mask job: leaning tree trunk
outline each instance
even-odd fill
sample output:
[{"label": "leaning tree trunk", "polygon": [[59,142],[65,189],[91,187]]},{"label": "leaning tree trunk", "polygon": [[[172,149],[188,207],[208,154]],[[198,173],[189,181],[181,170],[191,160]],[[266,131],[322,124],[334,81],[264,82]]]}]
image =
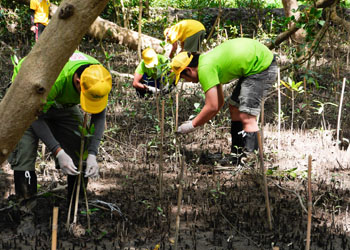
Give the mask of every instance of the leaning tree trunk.
[{"label": "leaning tree trunk", "polygon": [[64,0],[53,17],[22,65],[20,70],[15,80],[2,100],[0,104],[0,163],[4,162],[19,140],[25,131],[36,118],[43,106],[49,92],[63,67],[80,43],[87,30],[106,6],[108,0]]},{"label": "leaning tree trunk", "polygon": [[[281,33],[276,37],[274,41],[268,42],[264,44],[270,49],[273,49],[280,45],[280,44],[291,36],[300,29],[294,24],[292,24],[290,28],[287,30]],[[337,0],[318,0],[315,4],[316,8],[324,8],[331,7],[334,3],[335,5],[339,4],[339,1]]]},{"label": "leaning tree trunk", "polygon": [[[288,17],[294,16],[296,21],[297,20],[298,20],[300,16],[300,12],[298,10],[298,4],[297,0],[282,0],[283,8],[284,8],[285,16]],[[305,30],[301,29],[299,29],[291,36],[294,42],[301,43],[304,41],[306,34]],[[294,22],[291,22],[288,26],[289,29],[293,24],[294,26]]]},{"label": "leaning tree trunk", "polygon": [[[136,50],[138,49],[138,43],[139,39],[138,36],[138,32],[127,29],[119,26],[114,23],[99,17],[98,17],[91,26],[88,30],[87,34],[95,38],[100,40],[105,39],[110,39],[131,49]],[[163,48],[159,45],[162,41],[153,37],[141,33],[141,51],[145,48],[150,47],[154,49],[158,53],[163,53]],[[56,12],[57,6],[51,4],[51,12],[54,13]]]}]

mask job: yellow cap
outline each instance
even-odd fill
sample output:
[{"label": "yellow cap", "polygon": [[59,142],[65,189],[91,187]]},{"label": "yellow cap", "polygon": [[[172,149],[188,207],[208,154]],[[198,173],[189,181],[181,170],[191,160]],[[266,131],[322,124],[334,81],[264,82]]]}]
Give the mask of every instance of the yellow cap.
[{"label": "yellow cap", "polygon": [[142,53],[142,57],[144,61],[146,67],[148,68],[152,68],[156,66],[157,66],[158,62],[158,58],[156,52],[151,48],[146,48]]},{"label": "yellow cap", "polygon": [[171,67],[176,76],[175,84],[176,86],[178,82],[180,77],[181,72],[189,65],[193,57],[191,54],[189,58],[187,52],[182,52],[180,53],[174,57],[171,63]]},{"label": "yellow cap", "polygon": [[99,113],[104,110],[107,105],[108,99],[108,95],[111,90],[112,86],[112,80],[111,75],[107,69],[101,65],[91,65],[83,71],[80,80],[81,90],[80,103],[83,110],[89,113],[95,114]]}]

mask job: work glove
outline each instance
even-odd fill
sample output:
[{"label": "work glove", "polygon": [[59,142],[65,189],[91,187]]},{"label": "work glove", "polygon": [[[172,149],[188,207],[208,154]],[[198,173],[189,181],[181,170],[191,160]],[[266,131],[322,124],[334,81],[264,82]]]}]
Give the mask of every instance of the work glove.
[{"label": "work glove", "polygon": [[191,132],[195,130],[196,128],[195,129],[192,123],[192,121],[188,121],[184,122],[181,126],[178,127],[177,132],[182,134],[186,134]]},{"label": "work glove", "polygon": [[85,173],[85,177],[89,177],[93,178],[98,177],[99,173],[99,169],[98,164],[96,160],[96,156],[92,154],[88,154],[87,161],[86,160],[87,165]]},{"label": "work glove", "polygon": [[76,167],[73,162],[70,156],[67,154],[65,152],[62,148],[57,154],[56,157],[58,160],[61,171],[69,175],[77,175],[81,172],[78,172]]},{"label": "work glove", "polygon": [[159,89],[151,86],[147,86],[148,91],[152,92],[154,95],[157,91],[159,94],[160,90]]}]

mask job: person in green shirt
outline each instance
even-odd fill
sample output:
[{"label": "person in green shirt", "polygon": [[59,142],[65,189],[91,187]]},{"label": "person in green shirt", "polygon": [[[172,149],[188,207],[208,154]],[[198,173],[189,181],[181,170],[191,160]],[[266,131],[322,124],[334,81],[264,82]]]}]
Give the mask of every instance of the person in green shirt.
[{"label": "person in green shirt", "polygon": [[133,86],[135,88],[136,92],[139,97],[144,98],[146,94],[151,95],[157,91],[163,94],[170,92],[174,85],[173,84],[167,84],[166,80],[162,71],[162,66],[169,63],[169,59],[162,55],[158,54],[151,48],[146,48],[142,53],[142,60],[139,64],[135,71],[134,75]]},{"label": "person in green shirt", "polygon": [[204,25],[200,22],[196,20],[191,19],[187,19],[179,22],[164,30],[164,34],[166,42],[172,43],[172,49],[169,56],[171,59],[175,55],[178,45],[180,41],[181,51],[198,52],[201,50],[201,44],[204,39],[206,31]]},{"label": "person in green shirt", "polygon": [[237,84],[229,100],[229,106],[231,118],[231,126],[232,144],[231,149],[232,153],[241,154],[241,148],[246,155],[258,149],[257,132],[259,129],[257,123],[257,117],[260,112],[260,104],[262,99],[268,92],[277,78],[277,65],[273,54],[266,46],[255,40],[247,38],[237,38],[225,42],[215,48],[206,54],[193,54],[186,52],[179,53],[171,62],[171,67],[176,76],[176,84],[180,77],[190,82],[200,83],[205,94],[205,104],[201,111],[193,120],[185,122],[178,128],[178,132],[183,134],[191,132],[211,119],[217,114],[224,104],[224,98],[222,85],[234,79],[239,79]]},{"label": "person in green shirt", "polygon": [[[74,183],[78,174],[79,157],[81,140],[79,134],[79,128],[82,124],[83,117],[78,105],[78,103],[85,112],[92,114],[90,124],[94,126],[95,130],[93,135],[87,144],[88,155],[86,160],[85,179],[85,184],[87,184],[88,177],[97,177],[99,173],[99,168],[96,159],[98,149],[104,130],[106,115],[106,108],[108,100],[108,95],[112,87],[112,80],[111,75],[108,70],[92,57],[79,51],[75,51],[63,68],[51,89],[48,96],[42,112],[26,131],[18,143],[15,149],[10,155],[8,161],[14,171],[15,192],[19,199],[28,199],[36,195],[37,189],[37,177],[35,171],[35,163],[37,155],[38,143],[39,139],[45,144],[56,160],[56,166],[60,168],[62,172],[68,175],[68,203],[73,192]],[[24,57],[14,69],[12,80],[13,82],[25,58]]]}]

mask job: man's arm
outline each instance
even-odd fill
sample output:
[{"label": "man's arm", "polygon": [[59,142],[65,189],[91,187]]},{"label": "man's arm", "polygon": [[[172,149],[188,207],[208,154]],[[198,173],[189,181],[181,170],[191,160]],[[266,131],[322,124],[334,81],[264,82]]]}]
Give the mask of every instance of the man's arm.
[{"label": "man's arm", "polygon": [[192,122],[193,127],[197,127],[202,125],[209,121],[211,119],[217,114],[224,104],[224,97],[221,84],[219,84],[209,89],[205,94],[205,104],[203,108],[200,113],[196,116]]},{"label": "man's arm", "polygon": [[30,12],[31,27],[30,30],[35,33],[35,32],[37,28],[34,23],[34,17],[35,11],[31,9]]},{"label": "man's arm", "polygon": [[104,132],[106,116],[106,107],[103,111],[97,114],[92,114],[91,119],[91,124],[94,124],[95,130],[94,134],[91,140],[90,144],[88,148],[88,153],[90,154],[97,155],[98,153],[98,148],[102,137]]},{"label": "man's arm", "polygon": [[45,114],[42,115],[36,120],[31,125],[35,133],[44,143],[52,153],[56,156],[60,149],[60,145],[53,135],[48,125],[45,121],[44,118]]},{"label": "man's arm", "polygon": [[133,83],[133,87],[139,89],[143,89],[147,90],[147,86],[146,85],[141,83],[141,82],[143,75],[140,74],[135,72],[134,77]]}]

